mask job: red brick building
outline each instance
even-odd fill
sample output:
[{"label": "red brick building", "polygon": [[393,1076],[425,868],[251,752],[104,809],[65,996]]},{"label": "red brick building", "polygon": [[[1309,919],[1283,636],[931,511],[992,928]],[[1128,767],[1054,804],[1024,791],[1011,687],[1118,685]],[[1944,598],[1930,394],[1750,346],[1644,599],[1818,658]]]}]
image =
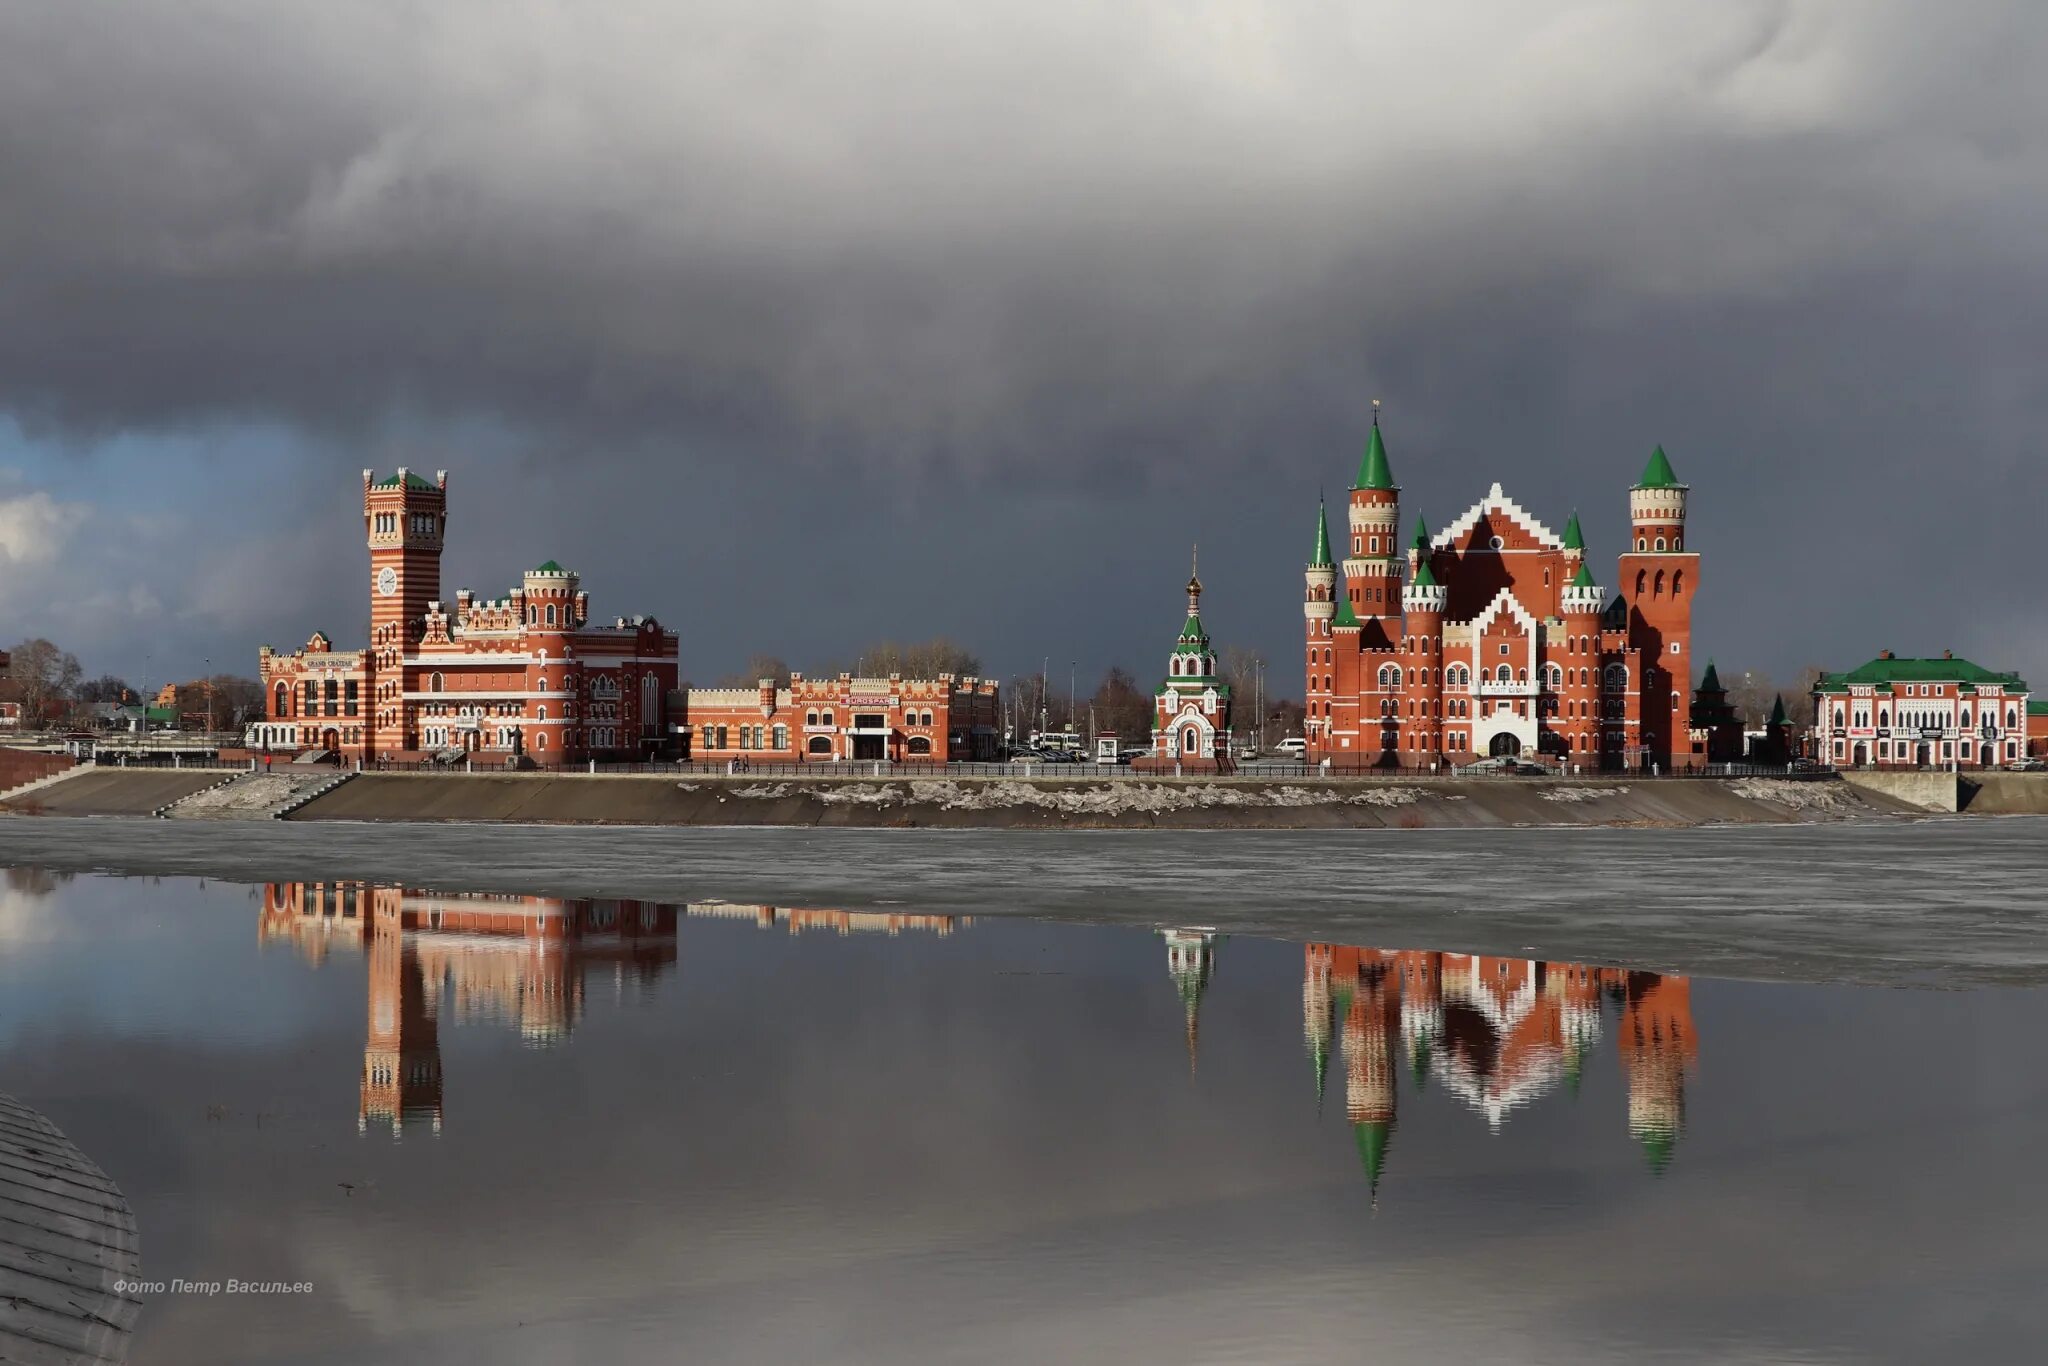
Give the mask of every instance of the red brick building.
[{"label": "red brick building", "polygon": [[1987,768],[2015,762],[2028,754],[2035,726],[2028,686],[2016,673],[1990,671],[1945,651],[1941,658],[1901,658],[1888,650],[1859,668],[1843,673],[1824,674],[1815,684],[1814,758],[1843,767],[1934,767]]},{"label": "red brick building", "polygon": [[847,674],[815,679],[793,672],[786,688],[764,678],[753,688],[688,689],[677,718],[690,758],[715,761],[834,763],[844,761],[876,761],[921,765],[994,758],[1002,729],[997,681],[942,673],[936,679],[862,678]]},{"label": "red brick building", "polygon": [[441,590],[441,558],[448,520],[446,471],[430,481],[402,468],[382,481],[363,471],[363,514],[369,553],[370,641],[365,649],[338,651],[325,633],[315,633],[302,650],[284,655],[264,646],[259,657],[266,718],[247,730],[251,747],[276,751],[327,749],[349,759],[410,758],[462,753],[504,759],[524,754],[541,763],[668,757],[676,748],[668,714],[678,683],[679,638],[650,617],[619,617],[607,626],[591,623],[589,598],[575,573],[550,560],[528,571],[506,597],[482,600],[465,588],[448,601]]},{"label": "red brick building", "polygon": [[1326,513],[1320,509],[1315,548],[1305,573],[1307,752],[1336,766],[1457,764],[1488,755],[1548,756],[1555,763],[1602,769],[1683,767],[1692,760],[1689,708],[1692,602],[1700,583],[1699,555],[1685,545],[1688,486],[1678,482],[1660,446],[1630,492],[1632,546],[1618,558],[1619,593],[1611,599],[1592,574],[1575,514],[1559,536],[1493,485],[1486,496],[1434,535],[1421,520],[1405,550],[1398,547],[1399,495],[1376,418],[1349,502],[1343,560],[1334,561]]}]

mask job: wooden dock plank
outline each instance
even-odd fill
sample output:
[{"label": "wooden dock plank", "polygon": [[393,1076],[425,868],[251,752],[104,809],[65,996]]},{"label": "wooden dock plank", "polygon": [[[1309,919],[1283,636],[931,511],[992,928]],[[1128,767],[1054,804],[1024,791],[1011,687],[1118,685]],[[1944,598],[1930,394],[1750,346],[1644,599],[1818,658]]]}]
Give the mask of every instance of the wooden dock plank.
[{"label": "wooden dock plank", "polygon": [[0,1366],[87,1366],[124,1360],[142,1305],[132,1294],[114,1291],[116,1282],[135,1279],[139,1271],[139,1238],[132,1214],[118,1187],[43,1115],[0,1093]]}]

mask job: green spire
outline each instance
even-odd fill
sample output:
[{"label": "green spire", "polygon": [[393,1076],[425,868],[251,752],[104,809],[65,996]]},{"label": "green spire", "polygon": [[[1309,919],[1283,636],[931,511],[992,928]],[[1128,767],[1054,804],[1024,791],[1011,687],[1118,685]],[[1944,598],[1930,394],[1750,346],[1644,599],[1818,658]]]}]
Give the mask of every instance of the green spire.
[{"label": "green spire", "polygon": [[1367,449],[1361,463],[1354,489],[1393,490],[1395,487],[1376,414]]},{"label": "green spire", "polygon": [[1314,552],[1310,564],[1311,568],[1326,568],[1331,566],[1332,562],[1327,524],[1326,507],[1323,499],[1319,498],[1318,523]]},{"label": "green spire", "polygon": [[1584,546],[1580,523],[1575,509],[1571,515],[1566,527],[1563,538],[1563,547],[1568,550],[1583,550]]},{"label": "green spire", "polygon": [[1570,586],[1576,588],[1588,588],[1596,586],[1588,566],[1582,562]]},{"label": "green spire", "polygon": [[1355,1138],[1362,1165],[1369,1183],[1369,1190],[1375,1202],[1393,1125],[1386,1121],[1359,1122],[1354,1126]]},{"label": "green spire", "polygon": [[1419,587],[1432,587],[1439,586],[1430,569],[1428,560],[1425,558],[1418,561],[1417,566],[1412,582],[1412,586]]},{"label": "green spire", "polygon": [[1670,1130],[1658,1128],[1646,1130],[1638,1136],[1653,1174],[1661,1176],[1670,1164],[1675,1146],[1676,1134]]},{"label": "green spire", "polygon": [[1636,487],[1641,488],[1673,488],[1679,486],[1679,482],[1662,448],[1659,444],[1654,450]]},{"label": "green spire", "polygon": [[1703,692],[1724,691],[1720,683],[1714,661],[1710,658],[1698,690]]},{"label": "green spire", "polygon": [[1418,514],[1415,535],[1412,544],[1412,548],[1420,552],[1428,553],[1430,538],[1425,520]]},{"label": "green spire", "polygon": [[1774,700],[1774,704],[1768,724],[1772,727],[1779,727],[1788,726],[1789,722],[1782,694],[1778,694]]},{"label": "green spire", "polygon": [[1332,620],[1333,627],[1358,627],[1360,624],[1349,601],[1348,586],[1341,571],[1336,577],[1335,587],[1337,607]]}]

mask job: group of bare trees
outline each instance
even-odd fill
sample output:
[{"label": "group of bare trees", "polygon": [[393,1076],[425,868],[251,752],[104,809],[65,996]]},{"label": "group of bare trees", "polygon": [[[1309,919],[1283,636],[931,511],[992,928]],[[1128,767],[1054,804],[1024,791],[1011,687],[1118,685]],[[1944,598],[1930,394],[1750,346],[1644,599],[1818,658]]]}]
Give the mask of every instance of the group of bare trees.
[{"label": "group of bare trees", "polygon": [[[944,672],[958,678],[981,675],[981,661],[975,653],[944,636],[919,643],[880,641],[857,652],[851,659],[832,661],[805,671],[808,678],[832,678],[843,672],[862,677],[935,678]],[[744,669],[721,677],[716,687],[750,687],[768,678],[778,687],[787,685],[792,669],[782,657],[761,652],[750,657]]]},{"label": "group of bare trees", "polygon": [[[94,704],[140,705],[150,702],[125,680],[109,673],[88,679],[75,655],[46,639],[33,638],[11,647],[8,668],[0,677],[0,701],[19,703],[20,730],[89,725],[95,718]],[[257,681],[228,673],[177,685],[175,709],[182,716],[206,716],[212,728],[234,729],[262,714],[262,691]]]},{"label": "group of bare trees", "polygon": [[1788,719],[1796,726],[1803,728],[1811,725],[1814,718],[1813,688],[1823,671],[1816,665],[1807,665],[1799,671],[1792,686],[1784,687],[1774,682],[1770,675],[1760,670],[1716,670],[1729,702],[1748,729],[1760,729],[1769,721],[1777,699],[1782,697]]}]

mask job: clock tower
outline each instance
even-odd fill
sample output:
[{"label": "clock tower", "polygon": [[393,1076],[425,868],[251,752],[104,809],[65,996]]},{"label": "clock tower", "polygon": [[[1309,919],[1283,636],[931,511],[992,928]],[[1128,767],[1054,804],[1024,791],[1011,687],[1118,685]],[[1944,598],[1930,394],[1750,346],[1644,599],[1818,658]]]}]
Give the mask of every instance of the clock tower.
[{"label": "clock tower", "polygon": [[410,652],[421,638],[421,623],[431,603],[441,600],[440,561],[446,530],[446,471],[439,471],[432,482],[402,467],[394,475],[378,480],[370,469],[363,472],[365,525],[370,558],[371,647],[374,656]]}]

